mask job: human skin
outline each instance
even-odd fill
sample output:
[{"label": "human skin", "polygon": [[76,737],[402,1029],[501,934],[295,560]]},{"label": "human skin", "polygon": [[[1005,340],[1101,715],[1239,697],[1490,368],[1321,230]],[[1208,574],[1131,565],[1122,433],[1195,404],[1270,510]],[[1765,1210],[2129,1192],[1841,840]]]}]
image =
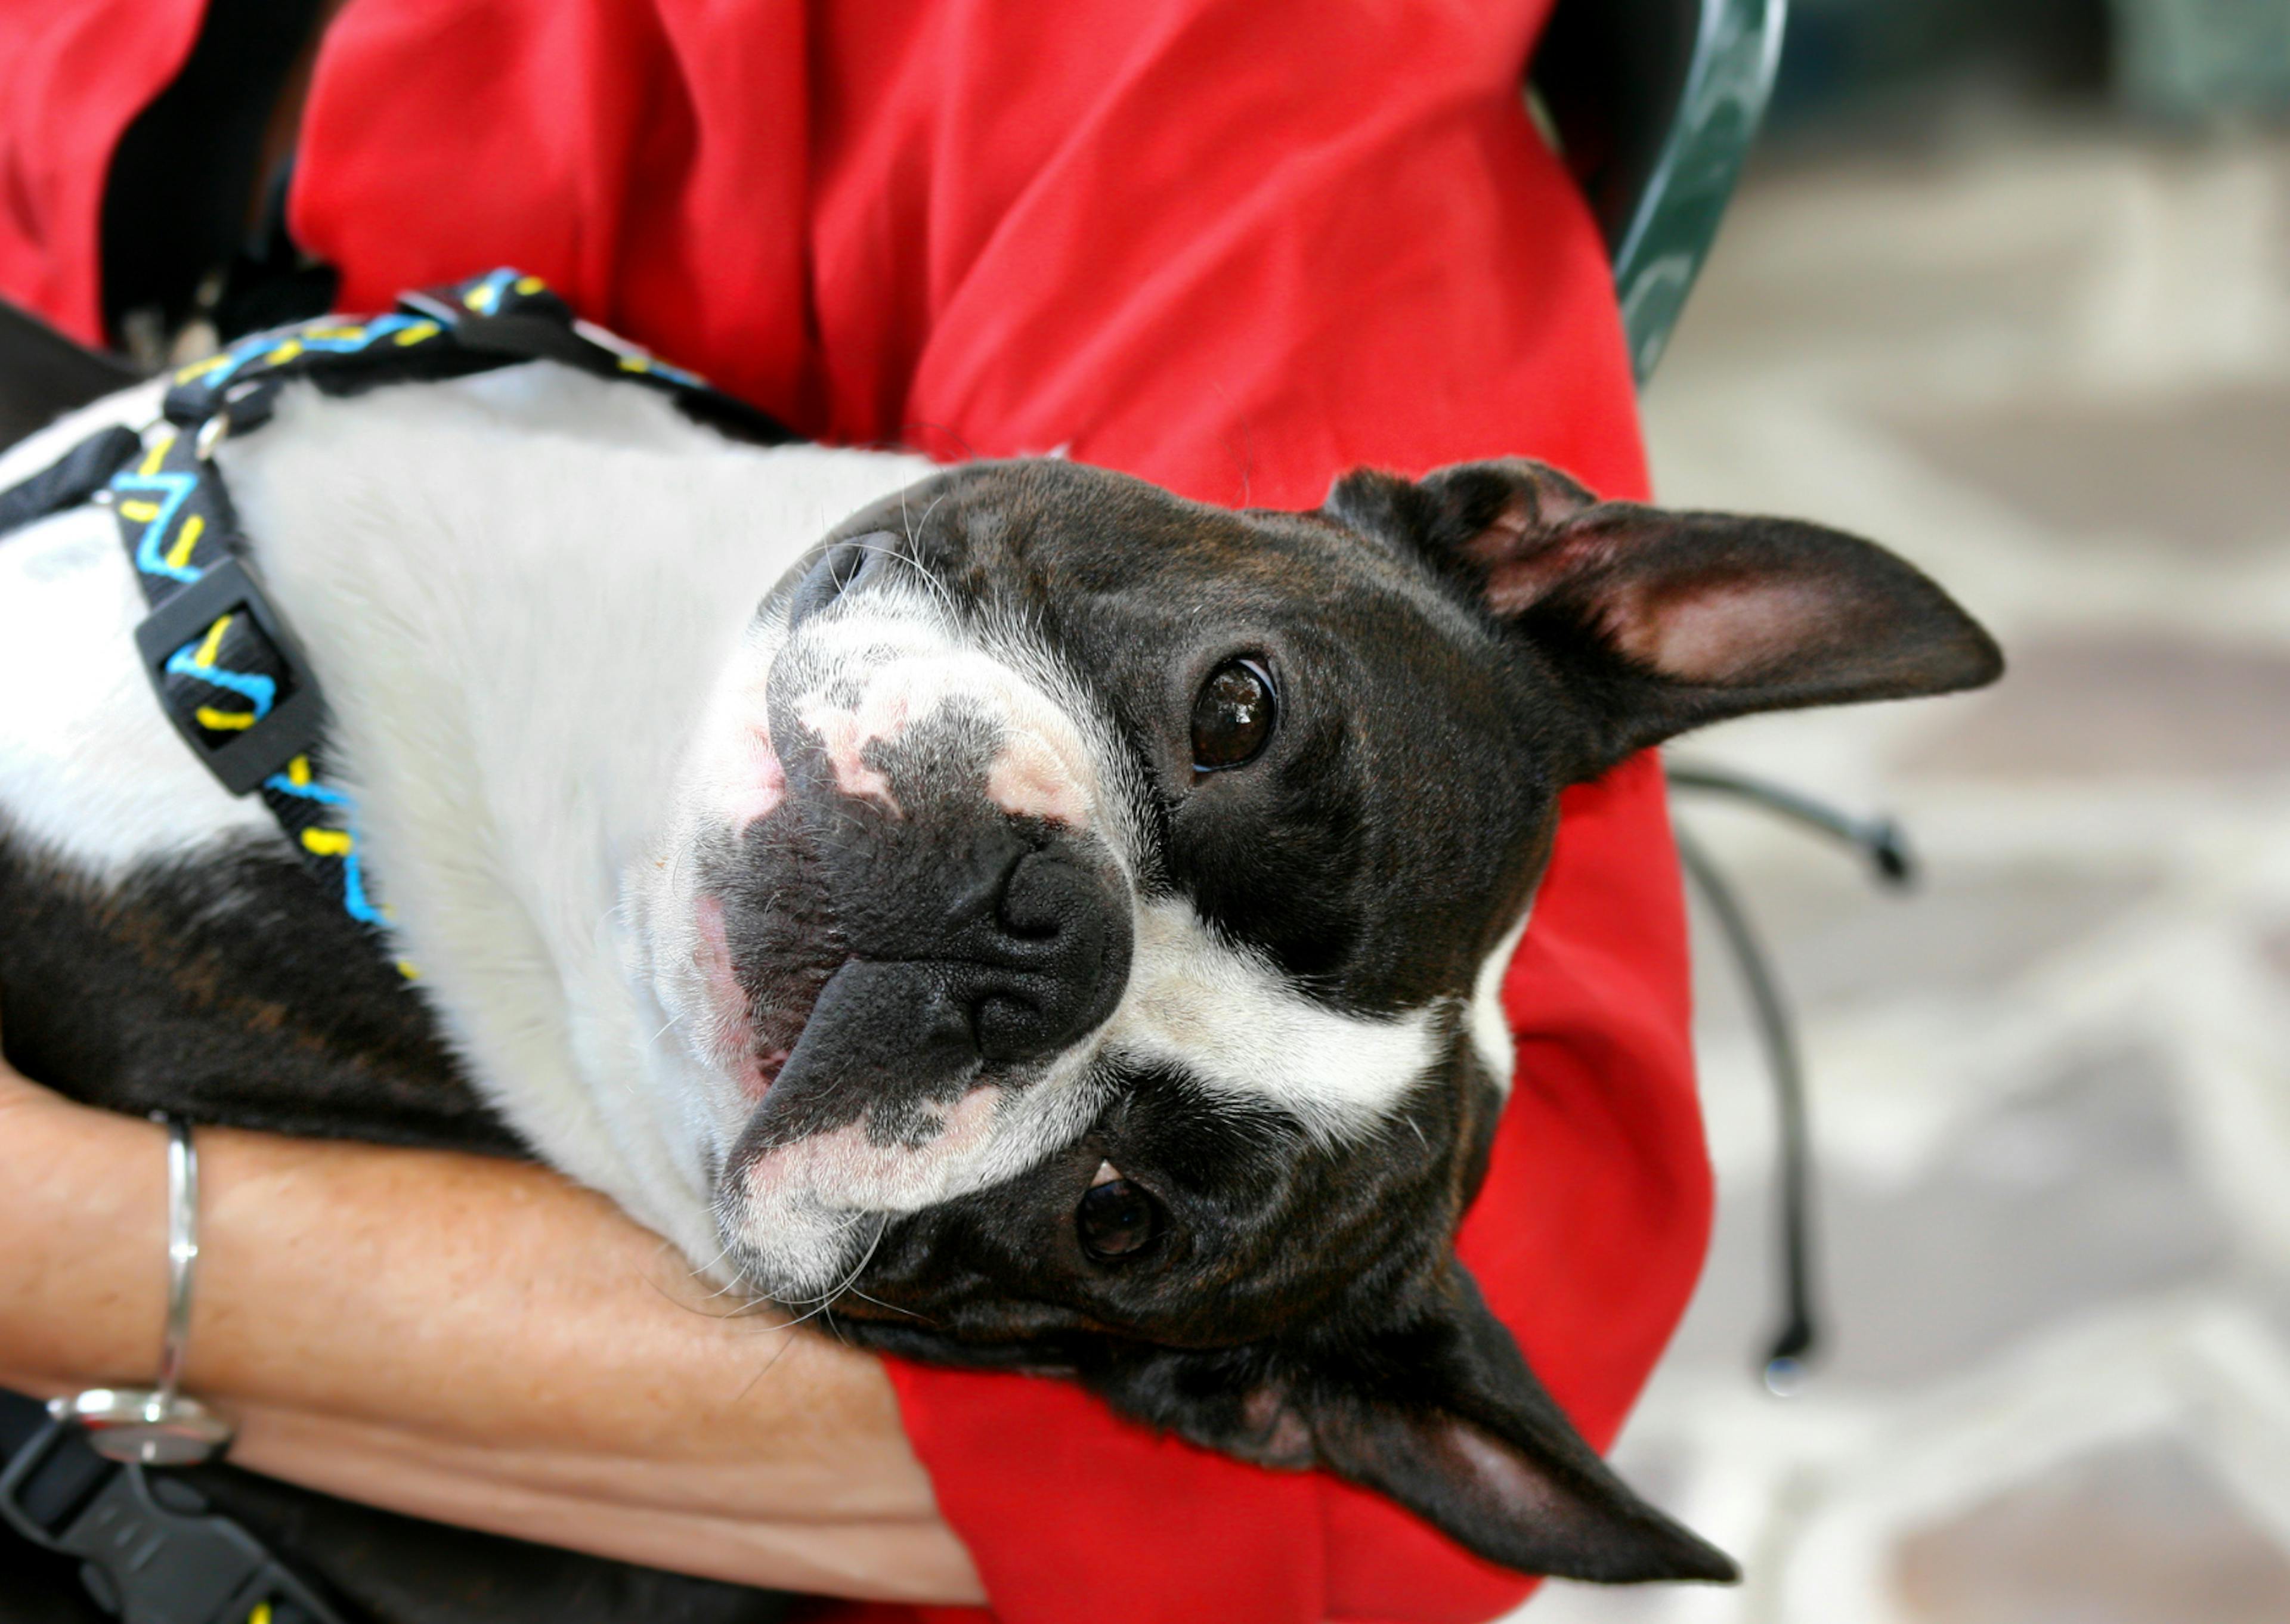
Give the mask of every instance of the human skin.
[{"label": "human skin", "polygon": [[[928,1478],[905,1438],[890,1382],[877,1360],[774,1316],[710,1296],[664,1244],[597,1196],[536,1165],[469,1156],[200,1129],[201,1255],[186,1387],[241,1423],[231,1460],[265,1475],[404,1513],[705,1576],[813,1594],[946,1603],[983,1600],[968,1552],[938,1514]],[[158,1124],[76,1105],[0,1063],[0,1385],[46,1396],[97,1385],[148,1385],[156,1368],[165,1294],[164,1132]]]}]

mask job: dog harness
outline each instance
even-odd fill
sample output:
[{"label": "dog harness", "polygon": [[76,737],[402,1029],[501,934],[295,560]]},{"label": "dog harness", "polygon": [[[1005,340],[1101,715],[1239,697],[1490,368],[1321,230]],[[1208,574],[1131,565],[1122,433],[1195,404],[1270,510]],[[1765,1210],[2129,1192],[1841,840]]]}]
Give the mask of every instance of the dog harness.
[{"label": "dog harness", "polygon": [[385,919],[360,860],[355,806],[326,772],[326,708],[311,666],[264,590],[213,455],[218,444],[266,423],[281,387],[303,379],[327,395],[349,396],[389,384],[453,378],[540,358],[666,392],[686,414],[749,441],[776,444],[796,437],[774,420],[577,316],[540,278],[502,268],[461,283],[402,296],[394,312],[360,320],[332,316],[253,334],[172,373],[159,420],[140,432],[117,425],[92,434],[44,472],[0,494],[0,532],[91,500],[111,509],[150,610],[135,632],[140,662],[172,725],[231,795],[260,795],[315,880],[353,919],[377,931]]}]

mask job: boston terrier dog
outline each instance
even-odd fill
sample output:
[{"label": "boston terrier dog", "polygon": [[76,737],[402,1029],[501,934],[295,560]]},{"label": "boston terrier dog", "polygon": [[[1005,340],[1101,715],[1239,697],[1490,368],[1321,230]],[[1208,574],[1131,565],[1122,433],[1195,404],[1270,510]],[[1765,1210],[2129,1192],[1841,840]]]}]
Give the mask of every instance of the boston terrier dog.
[{"label": "boston terrier dog", "polygon": [[[95,1103],[257,1127],[530,1153],[612,1196],[718,1280],[800,1311],[831,1303],[846,1335],[915,1357],[1071,1374],[1125,1415],[1267,1466],[1322,1467],[1391,1496],[1479,1555],[1523,1571],[1608,1581],[1731,1578],[1729,1560],[1630,1492],[1569,1426],[1453,1254],[1514,1066],[1498,990],[1551,852],[1560,792],[1685,729],[1750,712],[1947,692],[1995,678],[1996,645],[1938,587],[1878,547],[1813,524],[1604,502],[1557,469],[1521,460],[1341,477],[1316,511],[1229,511],[1057,459],[934,466],[893,453],[731,444],[653,395],[540,362],[340,399],[290,385],[267,428],[216,450],[269,597],[300,638],[328,695],[332,768],[353,800],[365,884],[388,909],[387,955],[308,884],[263,805],[227,795],[160,715],[131,639],[143,608],[110,515],[77,507],[0,540],[0,993],[9,1056],[29,1074]],[[150,421],[155,389],[94,406],[0,457],[0,487],[36,473],[100,424]]]}]

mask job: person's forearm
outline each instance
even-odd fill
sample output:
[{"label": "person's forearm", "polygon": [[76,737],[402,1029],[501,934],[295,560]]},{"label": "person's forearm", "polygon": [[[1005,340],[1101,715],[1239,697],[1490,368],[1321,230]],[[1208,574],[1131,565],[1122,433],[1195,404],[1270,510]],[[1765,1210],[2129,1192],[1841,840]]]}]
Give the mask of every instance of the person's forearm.
[{"label": "person's forearm", "polygon": [[851,1482],[822,1483],[819,1503],[810,1510],[787,1503],[791,1475],[757,1468],[757,1462],[641,1460],[561,1451],[470,1448],[388,1428],[244,1407],[244,1432],[233,1457],[255,1468],[310,1487],[438,1520],[709,1577],[805,1592],[917,1601],[981,1600],[968,1555],[932,1509],[906,1508],[869,1516],[853,1511]]},{"label": "person's forearm", "polygon": [[[926,1477],[906,1444],[886,1378],[873,1358],[708,1300],[660,1241],[547,1170],[478,1158],[202,1129],[202,1252],[188,1388],[244,1419],[234,1459],[255,1469],[395,1508],[748,1582],[960,1601],[980,1596],[965,1552],[937,1516]],[[0,1260],[0,1373],[48,1390],[104,1380],[146,1384],[156,1366],[164,1293],[163,1137],[156,1125],[60,1106],[0,1113],[9,1177],[0,1180],[0,1236],[44,1237]]]},{"label": "person's forearm", "polygon": [[[821,1442],[893,1416],[888,1388],[865,1356],[709,1304],[661,1243],[597,1198],[539,1167],[485,1158],[201,1129],[202,1248],[188,1384],[204,1396],[423,1428],[472,1444],[615,1451],[697,1448],[768,1411],[782,1459],[811,1458]],[[84,1114],[50,1132],[53,1188],[36,1194],[39,1212],[84,1211],[54,1268],[28,1271],[37,1300],[0,1308],[11,1340],[7,1362],[33,1369],[147,1380],[156,1363],[164,1279],[161,1134],[156,1125]]]}]

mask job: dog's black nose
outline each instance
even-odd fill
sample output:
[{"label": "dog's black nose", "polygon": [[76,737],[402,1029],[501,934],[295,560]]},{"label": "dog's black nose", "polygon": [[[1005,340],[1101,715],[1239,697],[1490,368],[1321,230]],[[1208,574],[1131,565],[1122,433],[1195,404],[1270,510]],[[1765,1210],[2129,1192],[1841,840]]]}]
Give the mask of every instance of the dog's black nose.
[{"label": "dog's black nose", "polygon": [[820,1132],[869,1114],[895,1123],[900,1104],[955,1100],[987,1073],[1051,1058],[1109,1019],[1125,988],[1133,941],[1128,884],[1099,841],[1039,820],[1009,816],[982,801],[959,816],[896,814],[837,796],[819,855],[839,932],[851,956],[828,980],[765,1104],[778,1137]]},{"label": "dog's black nose", "polygon": [[981,944],[952,979],[970,1005],[972,1031],[978,1052],[985,1060],[1014,1064],[1053,1055],[1077,1041],[1109,1016],[1125,984],[1131,944],[1125,899],[1106,882],[1113,876],[1104,865],[1077,862],[1073,853],[1053,850],[1032,852],[1018,860],[985,930],[992,942]]}]

